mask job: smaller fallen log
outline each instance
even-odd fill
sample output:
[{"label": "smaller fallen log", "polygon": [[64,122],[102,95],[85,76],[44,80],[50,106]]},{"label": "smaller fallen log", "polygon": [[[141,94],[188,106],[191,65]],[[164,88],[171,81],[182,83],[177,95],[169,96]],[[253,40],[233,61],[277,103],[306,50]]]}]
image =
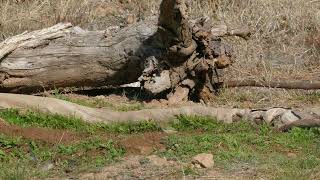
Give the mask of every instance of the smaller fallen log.
[{"label": "smaller fallen log", "polygon": [[298,121],[293,122],[289,124],[284,125],[278,129],[281,130],[279,131],[286,132],[295,127],[305,128],[320,127],[320,118],[313,118],[311,119],[302,119]]},{"label": "smaller fallen log", "polygon": [[249,80],[233,81],[227,80],[224,82],[224,86],[227,88],[232,87],[247,87],[245,86],[252,87],[261,87],[274,88],[293,89],[312,90],[316,90],[320,89],[320,81],[276,81],[266,82],[253,80]]},{"label": "smaller fallen log", "polygon": [[306,111],[294,111],[290,109],[282,108],[275,108],[254,110],[246,109],[224,108],[217,108],[198,105],[175,108],[168,108],[146,109],[138,111],[122,112],[113,111],[108,109],[100,108],[92,108],[83,106],[69,102],[53,98],[24,95],[12,94],[6,94],[0,93],[0,108],[6,108],[29,109],[45,113],[49,113],[78,118],[89,123],[103,123],[108,124],[118,122],[135,122],[153,120],[157,122],[164,121],[169,121],[180,115],[199,116],[209,116],[225,123],[233,123],[242,120],[247,120],[255,124],[267,123],[283,131],[286,131],[294,127],[319,127],[320,125],[319,117],[314,117],[313,113]]}]

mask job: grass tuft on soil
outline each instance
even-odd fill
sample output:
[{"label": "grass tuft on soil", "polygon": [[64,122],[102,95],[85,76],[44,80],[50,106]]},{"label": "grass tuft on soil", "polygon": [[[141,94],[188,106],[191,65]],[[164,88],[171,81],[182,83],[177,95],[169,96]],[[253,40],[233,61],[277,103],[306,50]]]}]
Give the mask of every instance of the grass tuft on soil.
[{"label": "grass tuft on soil", "polygon": [[25,179],[34,176],[42,177],[55,176],[60,174],[79,173],[83,171],[94,170],[101,168],[107,164],[113,162],[125,154],[125,149],[116,145],[113,141],[94,137],[89,139],[84,140],[74,144],[68,145],[63,145],[58,143],[55,145],[23,139],[18,137],[9,137],[4,135],[0,135],[0,179]]},{"label": "grass tuft on soil", "polygon": [[159,131],[160,127],[153,121],[144,121],[135,123],[133,122],[118,123],[102,124],[95,124],[87,123],[78,118],[72,117],[65,117],[60,115],[54,114],[47,114],[31,111],[25,111],[23,112],[16,109],[9,109],[0,112],[0,117],[4,119],[8,122],[12,124],[21,126],[26,127],[40,127],[56,129],[65,129],[88,133],[103,132],[116,133],[129,134],[145,132],[152,131]]}]

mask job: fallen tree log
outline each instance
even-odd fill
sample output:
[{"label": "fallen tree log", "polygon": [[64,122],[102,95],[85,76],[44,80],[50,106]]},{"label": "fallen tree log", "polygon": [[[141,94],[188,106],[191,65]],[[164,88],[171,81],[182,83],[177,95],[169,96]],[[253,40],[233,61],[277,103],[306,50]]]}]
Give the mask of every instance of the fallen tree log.
[{"label": "fallen tree log", "polygon": [[[73,27],[69,24],[59,24],[53,27],[29,33],[25,33],[8,39],[0,44],[0,92],[25,93],[31,93],[63,87],[95,87],[126,84],[140,80],[145,91],[153,95],[164,93],[171,97],[180,96],[174,99],[186,99],[193,94],[205,99],[218,89],[223,81],[221,70],[231,64],[231,49],[218,38],[225,35],[232,35],[244,37],[249,35],[247,29],[237,30],[223,26],[212,27],[208,18],[203,18],[192,20],[188,19],[187,6],[184,0],[163,0],[160,7],[160,14],[158,20],[152,19],[137,23],[122,29],[117,29],[114,33],[112,28],[105,31],[97,31],[93,32],[85,31],[77,27]],[[182,90],[184,98],[178,94]]]},{"label": "fallen tree log", "polygon": [[297,121],[284,125],[278,129],[281,130],[279,131],[286,132],[290,130],[295,127],[306,128],[316,127],[320,127],[320,118],[313,118],[311,119],[304,119]]},{"label": "fallen tree log", "polygon": [[[63,23],[44,29],[11,37],[0,44],[0,92],[25,93],[32,93],[66,87],[75,87],[79,88],[86,87],[92,88],[106,86],[116,86],[137,81],[139,77],[143,89],[154,95],[164,92],[172,102],[188,99],[192,93],[204,100],[209,101],[211,95],[219,89],[223,82],[222,69],[228,66],[231,62],[231,49],[218,38],[225,36],[238,36],[246,39],[251,35],[248,27],[236,28],[228,27],[224,25],[211,26],[210,20],[206,17],[193,20],[188,19],[185,1],[171,0],[163,0],[160,9],[159,21],[155,18],[144,21],[121,29],[112,27],[104,31],[85,31],[68,23]],[[248,80],[244,81],[228,81],[224,83],[226,87],[234,87],[249,86],[294,89],[320,89],[320,82],[260,82]]]},{"label": "fallen tree log", "polygon": [[320,126],[319,116],[313,117],[312,113],[308,112],[294,111],[290,109],[280,108],[275,108],[254,110],[248,109],[217,108],[199,105],[174,108],[166,108],[146,109],[138,111],[120,112],[102,108],[92,108],[83,106],[69,102],[53,98],[25,95],[0,93],[0,109],[7,109],[12,108],[26,110],[31,110],[44,113],[48,113],[62,115],[64,116],[78,118],[88,123],[102,123],[106,124],[124,122],[136,122],[153,120],[157,122],[170,121],[180,115],[199,116],[208,116],[225,123],[234,123],[242,120],[246,120],[256,124],[267,123],[281,130],[286,131],[294,127],[315,127]]}]

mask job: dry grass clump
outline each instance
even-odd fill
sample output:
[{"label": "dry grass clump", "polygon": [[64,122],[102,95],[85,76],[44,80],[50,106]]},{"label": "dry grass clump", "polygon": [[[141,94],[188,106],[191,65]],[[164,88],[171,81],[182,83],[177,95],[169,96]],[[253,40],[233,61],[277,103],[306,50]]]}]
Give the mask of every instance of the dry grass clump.
[{"label": "dry grass clump", "polygon": [[156,12],[156,3],[149,3],[145,0],[130,0],[130,2],[123,0],[22,0],[18,1],[10,0],[0,0],[0,41],[10,36],[24,32],[51,26],[59,22],[70,22],[75,25],[91,30],[107,29],[105,27],[124,24],[128,14],[134,14],[140,18],[144,15],[147,15],[153,12]]},{"label": "dry grass clump", "polygon": [[245,24],[250,26],[253,30],[252,38],[246,42],[233,39],[229,40],[236,46],[237,58],[237,63],[231,70],[232,77],[250,77],[254,78],[259,77],[260,80],[271,81],[275,79],[311,79],[318,78],[319,50],[316,45],[316,41],[311,41],[307,42],[308,39],[314,39],[314,35],[319,35],[320,21],[320,1],[290,0],[228,0],[226,1],[216,1],[218,10],[212,15],[228,24]]},{"label": "dry grass clump", "polygon": [[248,108],[253,109],[257,108],[274,107],[281,107],[300,108],[315,107],[320,106],[320,91],[291,90],[279,89],[254,88],[253,88],[232,88],[228,89],[223,89],[218,96],[215,97],[211,104],[213,106],[222,106],[240,108]]},{"label": "dry grass clump", "polygon": [[201,1],[193,2],[195,5],[194,14],[203,15],[196,12],[203,12],[211,16],[218,21],[231,25],[249,25],[253,30],[252,38],[248,41],[235,38],[226,39],[235,46],[237,62],[228,73],[229,77],[234,78],[256,78],[269,81],[280,78],[291,79],[314,79],[319,75],[315,66],[319,66],[319,47],[316,41],[310,41],[314,35],[319,35],[320,29],[320,1],[291,0],[214,0],[210,1]]}]

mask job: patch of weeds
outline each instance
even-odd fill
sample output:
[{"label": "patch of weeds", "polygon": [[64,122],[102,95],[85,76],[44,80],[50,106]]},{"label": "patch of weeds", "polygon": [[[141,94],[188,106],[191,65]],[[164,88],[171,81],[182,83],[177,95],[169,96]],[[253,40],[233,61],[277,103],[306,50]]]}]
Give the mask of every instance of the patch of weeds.
[{"label": "patch of weeds", "polygon": [[263,169],[265,173],[269,173],[273,175],[273,179],[286,180],[292,179],[295,180],[302,180],[315,179],[310,177],[312,177],[312,176],[320,173],[320,161],[319,156],[308,154],[302,154],[298,156],[295,158],[288,157],[278,153],[272,153],[266,161],[264,165]]},{"label": "patch of weeds", "polygon": [[102,125],[101,128],[108,132],[118,133],[125,134],[132,134],[144,132],[148,132],[161,131],[161,127],[154,121],[144,121],[140,122],[133,122],[119,123],[115,123],[107,125]]},{"label": "patch of weeds", "polygon": [[15,109],[7,109],[9,110],[1,111],[0,113],[0,117],[12,124],[18,125],[21,126],[28,126],[43,127],[57,129],[69,129],[79,131],[90,131],[93,127],[87,123],[83,122],[81,119],[70,117],[65,117],[60,115],[52,114],[48,114],[40,113],[32,111],[20,112],[19,110]]},{"label": "patch of weeds", "polygon": [[220,125],[222,125],[214,119],[207,117],[191,116],[179,115],[175,120],[171,122],[171,126],[177,130],[182,131],[191,131],[196,129],[203,130],[208,130],[216,128]]},{"label": "patch of weeds", "polygon": [[[1,171],[0,174],[0,179],[5,180],[18,180],[27,179],[30,175],[30,173],[27,168],[21,160],[18,160],[16,163],[12,162],[7,163],[3,164],[0,164]],[[1,163],[1,159],[0,161]]]},{"label": "patch of weeds", "polygon": [[229,169],[242,169],[249,166],[256,169],[261,173],[270,172],[272,178],[297,177],[305,179],[316,173],[320,173],[320,136],[319,129],[315,128],[309,129],[304,129],[296,128],[287,133],[281,133],[274,130],[269,126],[264,124],[258,127],[253,126],[247,122],[241,122],[233,124],[223,124],[206,117],[186,117],[180,116],[172,125],[175,129],[189,132],[198,129],[202,130],[201,133],[186,133],[170,135],[164,140],[168,150],[159,154],[170,159],[180,159],[187,162],[194,156],[201,153],[213,153],[216,166]]},{"label": "patch of weeds", "polygon": [[118,123],[102,124],[104,123],[97,124],[93,124],[87,123],[78,118],[61,116],[62,115],[51,114],[47,114],[31,111],[21,112],[15,109],[8,109],[0,112],[0,117],[12,124],[27,127],[31,126],[36,127],[42,127],[56,129],[67,129],[77,131],[90,133],[101,132],[121,133],[126,134],[138,133],[154,131],[160,131],[161,129],[158,124],[154,121],[129,122],[122,123]]},{"label": "patch of weeds", "polygon": [[67,101],[71,100],[70,99],[64,95],[65,94],[58,89],[54,89],[52,93],[52,94],[55,98]]},{"label": "patch of weeds", "polygon": [[[49,172],[52,175],[59,175],[67,173],[73,173],[77,174],[83,170],[98,169],[109,163],[113,162],[125,154],[125,149],[117,145],[113,141],[97,138],[93,138],[81,141],[75,144],[67,145],[57,145],[53,146],[49,144],[9,137],[0,134],[0,149],[3,153],[0,157],[0,179],[26,179],[27,177],[36,176],[42,177],[48,175]],[[43,166],[48,162],[53,165],[52,169],[44,170]]]},{"label": "patch of weeds", "polygon": [[176,118],[176,119],[169,123],[172,127],[179,131],[192,131],[196,130],[205,131],[214,131],[217,133],[221,133],[233,131],[236,132],[242,131],[241,132],[245,131],[245,132],[254,130],[252,126],[248,123],[242,122],[237,123],[228,125],[222,122],[218,122],[215,118],[209,117],[193,116],[189,116],[181,115]]},{"label": "patch of weeds", "polygon": [[237,138],[235,136],[227,135],[199,134],[201,135],[195,135],[179,136],[181,135],[170,136],[167,140],[167,146],[168,150],[165,154],[168,158],[172,158],[177,157],[183,160],[187,160],[193,156],[202,153],[213,153],[215,156],[215,160],[220,164],[232,161],[238,162],[239,161],[251,162],[255,160],[255,153],[253,149],[247,147],[247,140],[242,140],[241,137]]},{"label": "patch of weeds", "polygon": [[300,149],[304,149],[307,147],[309,147],[312,149],[314,149],[310,147],[311,145],[318,145],[316,146],[320,147],[320,138],[319,140],[320,135],[316,129],[307,129],[295,128],[291,130],[290,133],[285,133],[275,137],[275,141],[279,144],[289,149],[293,150]]}]

